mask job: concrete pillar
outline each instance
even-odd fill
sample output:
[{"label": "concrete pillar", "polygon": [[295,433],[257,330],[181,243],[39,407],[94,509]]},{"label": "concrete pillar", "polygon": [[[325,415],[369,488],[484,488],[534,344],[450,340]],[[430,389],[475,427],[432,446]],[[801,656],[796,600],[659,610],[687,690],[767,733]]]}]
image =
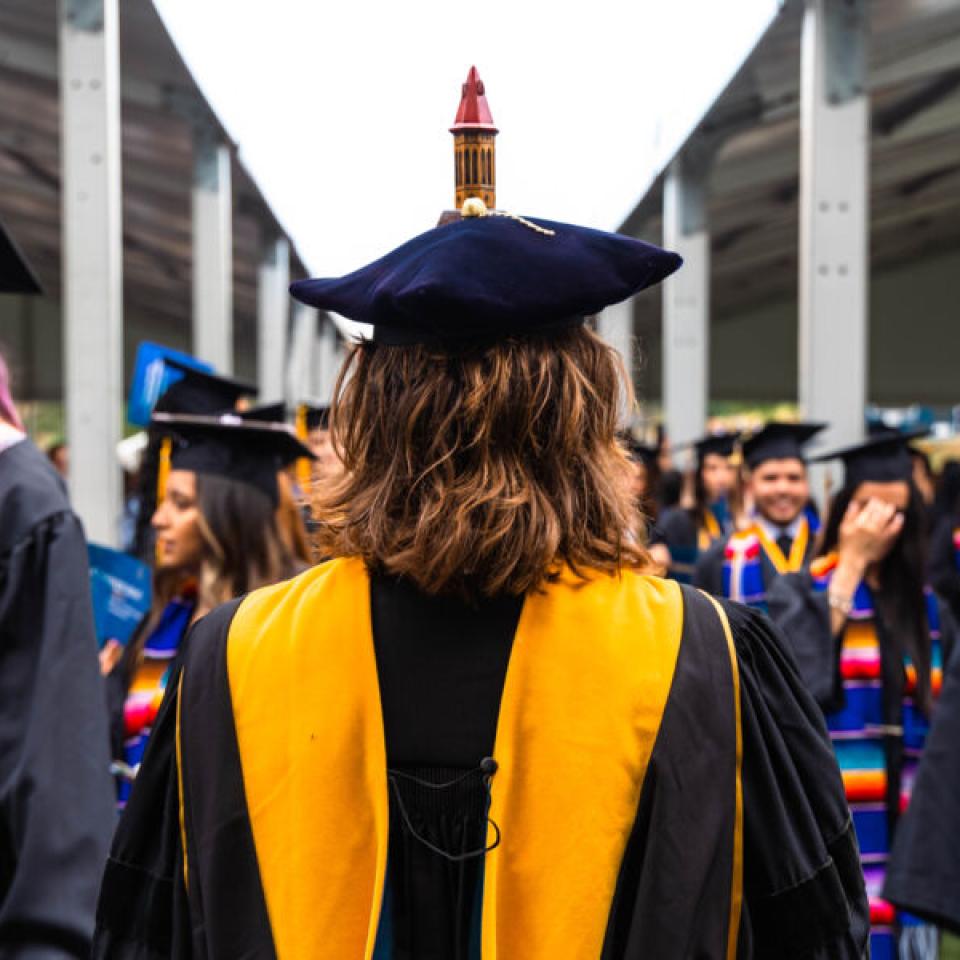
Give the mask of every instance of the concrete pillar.
[{"label": "concrete pillar", "polygon": [[804,417],[830,422],[822,441],[825,446],[855,442],[863,436],[867,382],[869,179],[869,98],[865,90],[868,7],[866,0],[806,0],[802,39],[799,282],[799,400]]},{"label": "concrete pillar", "polygon": [[123,495],[115,448],[121,434],[123,341],[120,98],[118,19],[117,0],[61,0],[59,7],[62,197],[64,354],[67,437],[70,447],[70,495],[90,540],[116,546]]},{"label": "concrete pillar", "polygon": [[294,303],[292,333],[287,368],[287,403],[292,406],[314,398],[313,381],[316,358],[317,320],[317,310],[301,303]]},{"label": "concrete pillar", "polygon": [[285,395],[285,383],[290,297],[288,292],[289,280],[289,244],[285,236],[275,239],[265,248],[258,272],[258,341],[257,354],[259,403],[270,403],[282,400]]},{"label": "concrete pillar", "polygon": [[193,244],[193,349],[198,358],[210,362],[219,373],[231,373],[233,366],[233,294],[231,156],[229,146],[219,141],[208,131],[198,129],[194,138],[194,175],[192,193]]},{"label": "concrete pillar", "polygon": [[317,344],[316,361],[314,369],[315,379],[313,386],[314,396],[322,402],[330,402],[343,357],[336,326],[329,317],[322,317]]},{"label": "concrete pillar", "polygon": [[663,348],[664,420],[669,440],[674,445],[687,443],[705,432],[708,403],[710,288],[710,240],[707,222],[706,189],[710,163],[710,155],[682,154],[669,167],[664,185],[663,238],[664,246],[679,253],[684,259],[684,266],[663,284]]},{"label": "concrete pillar", "polygon": [[[629,382],[634,383],[634,343],[633,316],[633,298],[617,304],[609,306],[600,313],[597,320],[597,330],[604,340],[616,349],[622,359]],[[620,418],[622,425],[628,426],[635,410],[628,409],[625,396],[621,401]]]}]

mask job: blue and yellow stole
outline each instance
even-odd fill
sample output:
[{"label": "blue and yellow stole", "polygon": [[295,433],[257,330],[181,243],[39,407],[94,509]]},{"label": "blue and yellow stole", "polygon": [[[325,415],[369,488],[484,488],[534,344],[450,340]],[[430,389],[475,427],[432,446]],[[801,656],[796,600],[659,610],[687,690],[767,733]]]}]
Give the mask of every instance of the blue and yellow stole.
[{"label": "blue and yellow stole", "polygon": [[763,609],[766,603],[766,588],[763,577],[762,556],[765,554],[778,574],[798,571],[802,568],[810,538],[810,523],[804,516],[794,540],[789,556],[785,556],[777,544],[770,539],[759,523],[755,523],[748,529],[734,533],[730,538],[725,549],[723,572],[723,595],[730,599]]}]

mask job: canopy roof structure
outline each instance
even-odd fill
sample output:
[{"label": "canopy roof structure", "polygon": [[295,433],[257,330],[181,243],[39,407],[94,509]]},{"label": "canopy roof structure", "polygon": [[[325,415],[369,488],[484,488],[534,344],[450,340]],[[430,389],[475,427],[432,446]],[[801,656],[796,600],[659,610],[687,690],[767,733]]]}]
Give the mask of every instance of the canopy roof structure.
[{"label": "canopy roof structure", "polygon": [[[801,123],[801,59],[804,6],[803,0],[787,0],[733,78],[712,103],[675,155],[713,154],[706,205],[710,236],[710,322],[720,351],[725,323],[775,304],[796,304],[798,284],[798,207]],[[872,129],[869,160],[869,258],[872,280],[960,250],[960,2],[956,0],[870,0],[867,81]],[[619,228],[623,233],[656,239],[661,233],[666,169],[652,182]],[[645,392],[655,394],[658,384],[659,304],[652,298],[636,303],[637,328],[646,338],[649,366]],[[872,381],[889,365],[871,347]],[[896,384],[886,383],[870,388],[880,395],[897,395]],[[758,354],[744,358],[745,364],[758,364],[763,358]],[[723,388],[722,399],[738,399],[734,391]],[[770,393],[748,399],[785,399]]]},{"label": "canopy roof structure", "polygon": [[[199,128],[231,147],[234,334],[237,370],[247,377],[255,374],[258,274],[265,238],[286,237],[290,244],[290,277],[299,278],[308,273],[295,247],[237,153],[235,145],[191,75],[150,0],[124,0],[120,5],[124,314],[129,374],[131,349],[140,339],[157,339],[176,347],[190,347],[192,251],[191,206],[195,133]],[[56,303],[61,298],[61,147],[57,1],[53,0],[5,0],[0,7],[0,219],[31,264],[47,296]],[[53,399],[57,376],[35,376],[37,399]]]}]

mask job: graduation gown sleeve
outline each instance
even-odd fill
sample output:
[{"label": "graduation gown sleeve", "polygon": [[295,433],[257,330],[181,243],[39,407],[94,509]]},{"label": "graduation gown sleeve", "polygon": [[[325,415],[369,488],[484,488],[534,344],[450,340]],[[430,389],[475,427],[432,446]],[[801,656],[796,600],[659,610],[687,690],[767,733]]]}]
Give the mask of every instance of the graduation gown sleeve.
[{"label": "graduation gown sleeve", "polygon": [[[722,601],[730,622],[739,673],[742,743],[743,904],[736,942],[736,957],[811,960],[850,960],[866,956],[869,914],[854,832],[840,774],[818,707],[806,691],[784,641],[764,615],[737,604]],[[691,590],[686,597],[684,637],[673,685],[643,789],[637,820],[627,850],[612,909],[603,959],[636,960],[647,957],[720,957],[717,931],[727,920],[719,914],[730,901],[729,862],[725,840],[727,782],[715,757],[730,746],[723,741],[724,679],[715,639],[716,615],[708,599]]]},{"label": "graduation gown sleeve", "polygon": [[830,612],[826,593],[816,593],[808,571],[783,575],[775,579],[770,588],[767,599],[769,616],[786,639],[804,684],[826,714],[843,705],[843,691],[839,659],[840,643],[831,631]]},{"label": "graduation gown sleeve", "polygon": [[[218,957],[274,957],[245,804],[244,791],[223,658],[229,627],[239,601],[225,604],[198,622],[185,638],[139,772],[111,848],[98,904],[92,960],[149,960]],[[185,851],[183,837],[203,837],[199,851],[189,840]],[[202,778],[206,789],[197,792],[193,778]],[[215,880],[208,883],[205,871],[215,870]]]},{"label": "graduation gown sleeve", "polygon": [[785,639],[765,616],[740,604],[724,603],[731,624],[740,670],[743,735],[744,869],[745,903],[740,943],[740,956],[839,959],[865,956],[869,932],[869,908],[860,866],[858,847],[840,773],[820,709],[808,693]]},{"label": "graduation gown sleeve", "polygon": [[0,628],[0,957],[22,960],[88,956],[97,888],[115,820],[104,691],[97,662],[85,543],[80,525],[52,480],[32,459],[41,455],[23,442],[5,453],[1,473],[18,470],[7,458],[17,454],[29,484],[0,498]]},{"label": "graduation gown sleeve", "polygon": [[898,824],[887,873],[884,896],[899,907],[960,935],[960,748],[960,652],[956,648],[956,623],[949,614],[942,613],[941,627],[945,654],[951,647],[942,694],[935,709],[932,726],[925,745],[908,809]]}]

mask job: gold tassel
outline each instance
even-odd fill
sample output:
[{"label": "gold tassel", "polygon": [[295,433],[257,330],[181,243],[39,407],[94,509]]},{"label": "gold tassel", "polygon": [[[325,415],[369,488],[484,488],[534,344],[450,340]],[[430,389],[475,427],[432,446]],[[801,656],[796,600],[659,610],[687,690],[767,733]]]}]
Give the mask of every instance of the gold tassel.
[{"label": "gold tassel", "polygon": [[162,439],[159,454],[157,472],[156,502],[158,506],[163,500],[165,496],[171,464],[172,438],[167,436]]},{"label": "gold tassel", "polygon": [[[164,501],[171,465],[172,438],[166,435],[161,441],[158,458],[156,489],[156,508]],[[161,559],[159,541],[156,545],[156,558],[158,565]]]}]

